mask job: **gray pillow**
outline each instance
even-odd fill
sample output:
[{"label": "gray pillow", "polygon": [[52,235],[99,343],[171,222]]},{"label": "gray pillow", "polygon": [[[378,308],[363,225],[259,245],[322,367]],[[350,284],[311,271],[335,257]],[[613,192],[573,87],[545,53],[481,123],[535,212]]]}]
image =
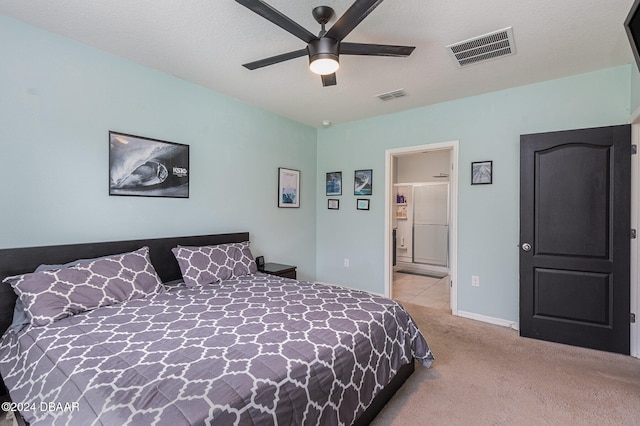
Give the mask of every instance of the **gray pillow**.
[{"label": "gray pillow", "polygon": [[[26,325],[30,324],[29,318],[20,299],[18,297],[15,304],[12,323],[7,330],[17,333]],[[74,266],[81,263],[88,263],[94,260],[105,258],[109,256],[101,256],[101,257],[90,259],[81,259],[63,264],[52,265],[44,264],[38,266],[34,272],[39,272],[43,271],[67,268]]]},{"label": "gray pillow", "polygon": [[64,264],[42,264],[38,266],[34,272],[38,272],[50,270],[54,270],[67,268],[75,266],[79,264],[84,264],[89,263],[96,260],[107,258],[113,255],[108,255],[106,256],[101,256],[96,258],[82,259],[75,260]]},{"label": "gray pillow", "polygon": [[242,276],[255,273],[257,269],[253,256],[249,248],[249,241],[244,242],[195,247],[179,246],[172,249],[180,267],[185,283],[188,287],[209,284]]},{"label": "gray pillow", "polygon": [[30,323],[29,319],[22,303],[18,297],[15,304],[12,323],[9,327],[8,330],[16,333],[22,329],[22,328]]},{"label": "gray pillow", "polygon": [[140,298],[163,291],[163,286],[149,259],[147,246],[133,252],[110,256],[83,263],[67,268],[44,271],[8,277],[4,281],[11,285],[22,303],[32,325],[36,326],[45,325],[69,316],[100,307]]}]

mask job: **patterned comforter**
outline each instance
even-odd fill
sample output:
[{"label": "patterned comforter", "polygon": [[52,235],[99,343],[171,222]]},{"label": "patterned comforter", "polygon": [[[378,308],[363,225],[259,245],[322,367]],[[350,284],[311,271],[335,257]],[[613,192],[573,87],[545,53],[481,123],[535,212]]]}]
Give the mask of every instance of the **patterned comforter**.
[{"label": "patterned comforter", "polygon": [[0,371],[14,401],[27,421],[33,424],[177,425],[186,424],[290,425],[295,424],[351,424],[369,405],[378,392],[391,380],[399,368],[414,357],[428,368],[434,359],[425,340],[406,311],[394,301],[361,291],[297,281],[258,273],[218,284],[196,288],[181,287],[146,298],[100,308],[40,327],[27,327],[17,334],[8,331],[0,341]]}]

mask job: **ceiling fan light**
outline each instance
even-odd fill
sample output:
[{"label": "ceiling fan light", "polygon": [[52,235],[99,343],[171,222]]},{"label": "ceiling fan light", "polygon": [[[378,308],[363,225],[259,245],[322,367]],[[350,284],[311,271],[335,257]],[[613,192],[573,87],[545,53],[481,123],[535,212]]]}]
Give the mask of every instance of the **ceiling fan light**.
[{"label": "ceiling fan light", "polygon": [[337,58],[329,57],[325,58],[319,57],[310,62],[309,66],[311,71],[317,74],[322,75],[327,75],[335,73],[339,67],[339,63]]},{"label": "ceiling fan light", "polygon": [[307,48],[309,55],[309,66],[311,71],[320,75],[329,75],[335,73],[339,67],[338,53],[339,51],[339,43],[331,38],[322,37],[321,38],[313,40],[308,44]]}]

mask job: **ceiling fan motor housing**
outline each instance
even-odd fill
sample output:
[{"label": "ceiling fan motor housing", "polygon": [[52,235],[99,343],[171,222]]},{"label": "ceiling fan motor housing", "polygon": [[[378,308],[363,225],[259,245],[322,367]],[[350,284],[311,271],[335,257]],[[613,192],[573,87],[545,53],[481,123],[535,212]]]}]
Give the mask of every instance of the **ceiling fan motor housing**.
[{"label": "ceiling fan motor housing", "polygon": [[313,40],[308,44],[307,48],[309,56],[309,62],[310,64],[318,59],[332,59],[339,63],[338,56],[339,48],[339,44],[336,40],[326,37],[322,37],[315,40]]}]

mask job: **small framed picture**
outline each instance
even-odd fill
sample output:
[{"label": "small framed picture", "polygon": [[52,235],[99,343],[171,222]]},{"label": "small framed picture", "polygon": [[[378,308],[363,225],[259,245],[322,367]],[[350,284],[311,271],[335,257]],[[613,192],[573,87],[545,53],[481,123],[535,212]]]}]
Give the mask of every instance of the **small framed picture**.
[{"label": "small framed picture", "polygon": [[279,168],[278,185],[278,207],[285,208],[300,208],[300,196],[299,192],[300,186],[300,171],[286,168]]},{"label": "small framed picture", "polygon": [[338,210],[339,208],[339,200],[337,199],[328,199],[328,209],[333,210]]},{"label": "small framed picture", "polygon": [[471,185],[488,184],[492,184],[492,161],[483,161],[479,162],[471,162]]},{"label": "small framed picture", "polygon": [[335,196],[342,195],[342,172],[330,172],[326,174],[326,196]]},{"label": "small framed picture", "polygon": [[359,196],[368,195],[372,195],[372,169],[367,169],[365,170],[356,170],[354,177],[354,195]]},{"label": "small framed picture", "polygon": [[370,208],[370,200],[368,199],[357,199],[357,210],[369,210]]}]

